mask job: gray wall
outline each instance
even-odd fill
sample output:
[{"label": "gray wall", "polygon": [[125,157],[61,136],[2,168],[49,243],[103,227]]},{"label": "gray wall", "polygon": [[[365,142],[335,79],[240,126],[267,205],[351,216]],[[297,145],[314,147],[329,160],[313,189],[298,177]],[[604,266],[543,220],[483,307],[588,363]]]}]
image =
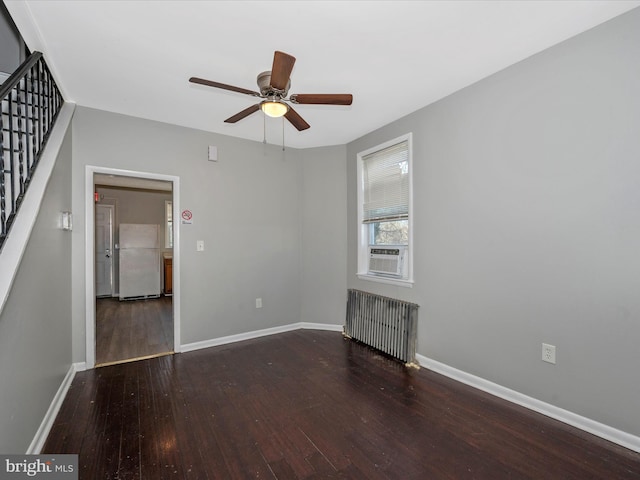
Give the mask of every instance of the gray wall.
[{"label": "gray wall", "polygon": [[[85,361],[84,241],[84,182],[86,165],[99,166],[180,176],[180,208],[193,211],[193,225],[179,225],[181,238],[181,319],[183,344],[300,322],[302,293],[308,289],[302,278],[315,278],[313,271],[302,272],[302,239],[306,236],[302,223],[305,207],[314,212],[325,197],[312,198],[301,189],[305,159],[300,151],[230,137],[78,107],[73,119],[73,207],[75,224],[73,235],[73,328],[74,362]],[[331,169],[320,182],[328,182],[327,188],[318,188],[320,192],[330,191],[338,182],[343,200],[336,199],[335,206],[341,209],[336,220],[345,237],[346,214],[344,210],[344,148],[336,150],[339,156],[334,160],[334,150],[315,150],[308,158],[316,162],[310,168],[319,170],[326,156]],[[325,300],[323,308],[314,311],[313,322],[326,317],[325,323],[335,323],[334,290],[316,293]],[[207,162],[207,145],[218,146],[218,162]],[[344,264],[330,268],[332,275],[344,284]],[[196,240],[205,240],[205,252],[196,252]],[[255,309],[256,297],[263,298],[263,309]],[[312,269],[324,267],[311,260],[307,266]],[[341,241],[331,238],[333,245]]]},{"label": "gray wall", "polygon": [[4,3],[0,2],[0,72],[11,74],[17,69],[25,58],[25,51],[24,44],[19,33],[6,9]]},{"label": "gray wall", "polygon": [[346,146],[302,150],[303,173],[301,185],[302,193],[302,217],[301,221],[302,235],[302,310],[301,321],[339,325],[344,325],[346,302],[346,254],[347,220],[345,207],[347,195],[346,170]]},{"label": "gray wall", "polygon": [[22,454],[27,450],[71,364],[71,234],[59,228],[60,212],[71,210],[71,131],[65,138],[52,174],[39,212],[6,304],[0,315],[0,416],[0,452]]},{"label": "gray wall", "polygon": [[[640,265],[640,160],[640,8],[626,14],[511,67],[349,144],[348,148],[349,286],[415,301],[420,304],[419,353],[459,369],[635,435],[640,435],[640,383],[636,381],[640,355],[640,297],[638,293]],[[407,132],[414,133],[415,285],[412,289],[386,286],[356,279],[356,153]],[[541,362],[541,342],[557,346],[557,365]]]}]

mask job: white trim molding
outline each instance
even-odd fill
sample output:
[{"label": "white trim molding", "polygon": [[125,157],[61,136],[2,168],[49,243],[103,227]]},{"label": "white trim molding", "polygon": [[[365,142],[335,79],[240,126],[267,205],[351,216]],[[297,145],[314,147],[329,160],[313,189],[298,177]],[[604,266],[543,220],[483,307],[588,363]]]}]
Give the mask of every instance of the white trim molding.
[{"label": "white trim molding", "polygon": [[343,332],[344,330],[344,325],[330,324],[313,323],[305,322],[301,322],[294,325],[298,325],[298,328],[302,329],[323,330],[328,331]]},{"label": "white trim molding", "polygon": [[[413,170],[414,166],[413,153],[413,135],[411,131],[400,136],[357,153],[357,208],[358,240],[357,269],[356,274],[359,279],[369,281],[389,284],[403,287],[412,288],[414,283],[414,263],[413,258],[415,249],[413,238],[414,221],[413,188]],[[370,243],[368,226],[363,223],[364,213],[364,194],[365,183],[363,169],[366,156],[399,144],[407,141],[408,157],[408,180],[409,184],[408,213],[408,232],[407,253],[408,257],[407,270],[401,278],[385,277],[369,273],[369,259],[368,248]]]},{"label": "white trim molding", "polygon": [[598,422],[523,394],[487,380],[449,366],[424,356],[417,354],[416,358],[421,366],[460,382],[524,407],[602,438],[637,452],[640,452],[640,437],[628,433]]},{"label": "white trim molding", "polygon": [[26,452],[27,455],[35,454],[39,454],[47,438],[72,382],[78,369],[79,364],[72,364],[64,378],[49,407],[31,443]]},{"label": "white trim molding", "polygon": [[202,341],[182,345],[181,351],[186,352],[243,341],[256,338],[303,329],[309,329],[335,331],[342,332],[343,328],[342,325],[325,324],[315,323],[299,322],[297,323],[264,329],[243,333]]},{"label": "white trim molding", "polygon": [[398,279],[382,277],[383,276],[376,276],[372,274],[358,273],[357,276],[359,279],[369,281],[393,285],[408,288],[413,288],[414,281]]},{"label": "white trim molding", "polygon": [[[172,175],[127,170],[88,165],[85,168],[85,277],[85,285],[85,367],[89,369],[95,367],[95,283],[94,279],[95,271],[94,224],[95,220],[94,203],[94,174],[102,174],[172,182],[173,218],[179,218],[180,206],[180,177]],[[180,222],[174,222],[173,241],[173,296],[174,352],[178,354],[181,350],[180,289]]]}]

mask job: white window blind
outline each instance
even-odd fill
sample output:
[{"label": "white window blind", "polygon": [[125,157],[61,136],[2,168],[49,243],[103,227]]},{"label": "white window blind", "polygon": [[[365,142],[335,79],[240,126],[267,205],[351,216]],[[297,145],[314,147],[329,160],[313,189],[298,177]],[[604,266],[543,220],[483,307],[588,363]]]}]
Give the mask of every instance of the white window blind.
[{"label": "white window blind", "polygon": [[409,211],[409,166],[408,161],[409,149],[407,140],[367,155],[363,157],[363,223],[372,223],[404,219],[408,219]]}]

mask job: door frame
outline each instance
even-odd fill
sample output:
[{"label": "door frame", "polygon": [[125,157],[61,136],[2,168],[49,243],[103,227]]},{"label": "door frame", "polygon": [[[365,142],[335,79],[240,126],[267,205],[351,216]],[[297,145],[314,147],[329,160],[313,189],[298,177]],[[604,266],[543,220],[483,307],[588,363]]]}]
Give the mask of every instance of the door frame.
[{"label": "door frame", "polygon": [[[95,205],[96,210],[99,207],[110,209],[111,213],[111,230],[110,235],[111,265],[109,274],[110,276],[110,291],[109,296],[113,297],[115,292],[114,289],[114,262],[115,256],[114,241],[115,219],[115,212],[116,206],[111,204],[99,204]],[[95,276],[95,269],[94,272],[94,284],[97,283]],[[95,212],[94,214],[94,229],[95,227]],[[98,254],[94,255],[94,259],[98,256],[96,255]],[[93,234],[95,235],[95,229]],[[94,252],[95,250],[95,244],[94,246]]]},{"label": "door frame", "polygon": [[[145,179],[167,181],[172,183],[172,193],[173,219],[180,218],[179,194],[180,188],[178,176],[147,172],[134,171],[87,165],[85,169],[85,303],[86,369],[95,368],[96,341],[95,322],[96,310],[95,287],[95,226],[94,173],[104,174],[140,178]],[[180,291],[180,222],[173,221],[173,296],[172,300],[174,332],[174,352],[178,354],[181,350]]]}]

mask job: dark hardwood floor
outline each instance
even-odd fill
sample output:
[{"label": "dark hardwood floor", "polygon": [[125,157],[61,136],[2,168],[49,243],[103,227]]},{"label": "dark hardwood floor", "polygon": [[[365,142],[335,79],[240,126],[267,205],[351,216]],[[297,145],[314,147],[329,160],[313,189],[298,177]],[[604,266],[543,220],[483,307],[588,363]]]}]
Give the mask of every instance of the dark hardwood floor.
[{"label": "dark hardwood floor", "polygon": [[173,326],[172,297],[164,297],[159,298],[121,301],[116,298],[96,298],[96,364],[100,365],[163,354],[173,351]]},{"label": "dark hardwood floor", "polygon": [[80,479],[321,479],[330,478],[357,479],[640,479],[640,458],[639,454],[424,369],[410,369],[334,332],[302,330],[228,345],[81,372],[77,373],[44,447],[43,453],[79,453]]}]

